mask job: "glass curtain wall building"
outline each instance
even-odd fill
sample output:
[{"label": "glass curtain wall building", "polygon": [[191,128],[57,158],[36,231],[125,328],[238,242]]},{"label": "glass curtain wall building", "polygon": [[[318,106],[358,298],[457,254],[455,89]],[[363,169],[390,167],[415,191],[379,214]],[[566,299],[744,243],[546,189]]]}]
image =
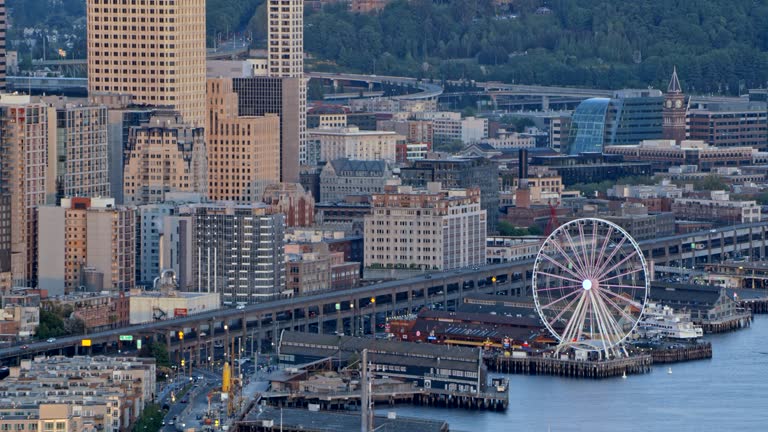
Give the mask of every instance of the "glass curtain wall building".
[{"label": "glass curtain wall building", "polygon": [[611,100],[607,98],[590,98],[580,103],[577,107],[572,116],[568,145],[568,154],[573,155],[578,155],[582,153],[602,152],[603,145],[605,140],[608,110]]}]

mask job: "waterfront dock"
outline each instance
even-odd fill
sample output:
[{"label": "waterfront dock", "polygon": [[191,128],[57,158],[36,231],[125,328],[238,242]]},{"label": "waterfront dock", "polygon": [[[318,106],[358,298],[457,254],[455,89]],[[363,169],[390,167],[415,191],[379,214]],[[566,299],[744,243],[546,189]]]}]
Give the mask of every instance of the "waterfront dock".
[{"label": "waterfront dock", "polygon": [[669,347],[658,349],[638,348],[641,352],[646,353],[651,355],[653,360],[653,364],[661,364],[699,360],[712,358],[712,347],[710,342],[702,343],[684,345]]},{"label": "waterfront dock", "polygon": [[[394,406],[400,404],[408,404],[420,406],[496,411],[506,411],[509,403],[507,392],[490,391],[477,393],[460,392],[437,389],[430,389],[420,388],[403,384],[400,388],[392,388],[385,390],[374,390],[370,396],[375,405],[379,407],[383,405]],[[294,408],[306,408],[313,404],[325,411],[360,409],[361,393],[353,392],[312,393],[302,392],[267,392],[262,394],[262,398],[269,406],[280,406]]]},{"label": "waterfront dock", "polygon": [[500,373],[534,375],[551,375],[567,377],[600,379],[632,374],[641,374],[650,372],[653,361],[652,356],[647,353],[626,358],[601,361],[592,361],[552,358],[554,357],[532,356],[524,357],[498,356],[487,359],[486,363],[491,371]]}]

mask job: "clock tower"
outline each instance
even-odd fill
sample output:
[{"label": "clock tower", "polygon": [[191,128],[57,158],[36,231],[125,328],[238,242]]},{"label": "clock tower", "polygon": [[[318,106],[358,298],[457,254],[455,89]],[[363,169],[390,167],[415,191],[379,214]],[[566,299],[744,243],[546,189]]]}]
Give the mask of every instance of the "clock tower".
[{"label": "clock tower", "polygon": [[687,105],[685,96],[682,91],[675,67],[668,86],[667,92],[664,97],[663,116],[663,139],[674,140],[678,143],[686,139],[686,117]]}]

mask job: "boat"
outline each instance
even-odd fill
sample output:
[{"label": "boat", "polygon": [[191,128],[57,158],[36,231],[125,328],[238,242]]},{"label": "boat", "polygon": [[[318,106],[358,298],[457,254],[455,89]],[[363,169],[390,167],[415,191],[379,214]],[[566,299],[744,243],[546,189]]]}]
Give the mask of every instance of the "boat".
[{"label": "boat", "polygon": [[622,377],[622,379],[627,379],[627,376],[626,371],[624,371]]},{"label": "boat", "polygon": [[672,369],[670,366],[668,369],[668,374],[672,374]]},{"label": "boat", "polygon": [[676,312],[671,307],[655,303],[647,303],[642,320],[638,323],[637,332],[640,337],[651,338],[686,339],[697,339],[703,337],[703,329],[692,322],[689,314]]}]

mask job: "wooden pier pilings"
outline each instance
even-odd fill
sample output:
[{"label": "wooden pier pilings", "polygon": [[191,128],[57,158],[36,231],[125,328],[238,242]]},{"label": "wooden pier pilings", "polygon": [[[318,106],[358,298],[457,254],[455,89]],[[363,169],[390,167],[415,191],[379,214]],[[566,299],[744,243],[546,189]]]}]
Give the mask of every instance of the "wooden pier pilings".
[{"label": "wooden pier pilings", "polygon": [[688,345],[671,349],[664,349],[644,350],[642,351],[648,353],[652,356],[654,364],[660,364],[708,359],[712,357],[712,348],[711,343],[707,342],[693,345]]},{"label": "wooden pier pilings", "polygon": [[754,314],[768,314],[768,298],[764,298],[760,299],[753,299],[743,300],[739,301],[739,305],[744,308],[750,310]]},{"label": "wooden pier pilings", "polygon": [[749,327],[751,324],[753,314],[748,311],[745,313],[730,317],[725,320],[708,320],[698,323],[702,328],[705,333],[722,333]]},{"label": "wooden pier pilings", "polygon": [[488,359],[487,363],[489,370],[501,373],[539,375],[552,375],[577,378],[591,378],[596,379],[620,376],[627,374],[638,374],[650,372],[653,361],[652,356],[647,353],[626,358],[602,361],[586,361],[533,356],[525,357],[513,357],[499,356]]}]

